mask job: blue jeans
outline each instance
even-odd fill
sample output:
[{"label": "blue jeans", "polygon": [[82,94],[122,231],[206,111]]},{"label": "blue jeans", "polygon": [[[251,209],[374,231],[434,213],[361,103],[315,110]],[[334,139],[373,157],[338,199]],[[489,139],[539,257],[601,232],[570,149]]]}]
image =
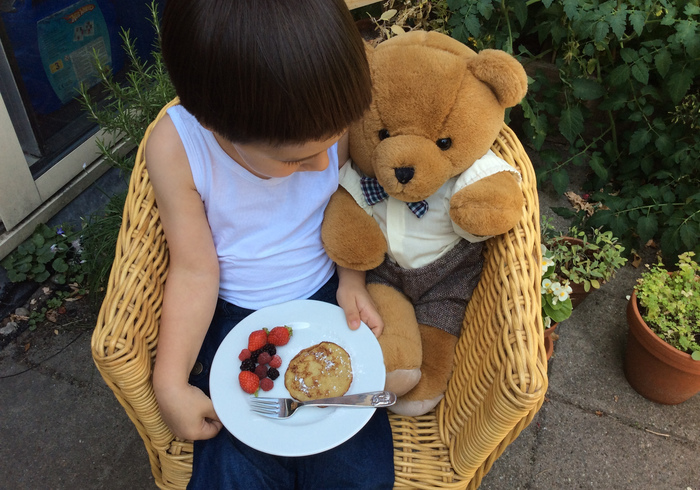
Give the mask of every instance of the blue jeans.
[{"label": "blue jeans", "polygon": [[[223,428],[215,438],[194,442],[193,474],[187,488],[204,490],[235,489],[255,490],[264,488],[275,489],[321,489],[325,490],[358,489],[392,489],[394,481],[393,444],[391,431],[386,410],[380,408],[358,433],[343,444],[322,453],[301,457],[284,457],[267,454],[251,448],[238,440]],[[190,383],[200,388],[209,396],[209,370],[216,350],[230,330],[244,318],[254,312],[219,300],[213,319],[198,357],[202,372],[190,377]],[[309,298],[338,305],[335,297],[338,283],[336,274],[319,291]]]}]

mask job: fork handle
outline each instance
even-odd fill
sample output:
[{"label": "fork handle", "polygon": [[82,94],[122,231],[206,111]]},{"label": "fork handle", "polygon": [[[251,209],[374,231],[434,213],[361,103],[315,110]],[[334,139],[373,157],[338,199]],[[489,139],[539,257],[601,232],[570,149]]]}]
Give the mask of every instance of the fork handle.
[{"label": "fork handle", "polygon": [[397,398],[394,393],[387,391],[376,391],[370,392],[329,398],[312,400],[303,402],[299,402],[299,405],[308,406],[348,406],[371,407],[388,407],[394,405]]}]

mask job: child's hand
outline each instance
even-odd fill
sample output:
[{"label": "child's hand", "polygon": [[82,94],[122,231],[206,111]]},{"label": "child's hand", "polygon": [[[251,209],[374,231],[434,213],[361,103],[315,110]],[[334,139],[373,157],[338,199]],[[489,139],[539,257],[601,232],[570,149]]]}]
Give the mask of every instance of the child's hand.
[{"label": "child's hand", "polygon": [[211,400],[200,389],[188,384],[182,387],[169,387],[164,390],[157,391],[157,399],[164,421],[177,437],[190,440],[201,440],[214,438],[223,427],[214,410]]},{"label": "child's hand", "polygon": [[349,328],[355,330],[359,327],[361,321],[368,325],[376,337],[380,336],[384,327],[383,322],[365,286],[365,273],[342,268],[338,266],[339,276],[339,285],[337,293],[337,300],[340,307],[344,310]]}]

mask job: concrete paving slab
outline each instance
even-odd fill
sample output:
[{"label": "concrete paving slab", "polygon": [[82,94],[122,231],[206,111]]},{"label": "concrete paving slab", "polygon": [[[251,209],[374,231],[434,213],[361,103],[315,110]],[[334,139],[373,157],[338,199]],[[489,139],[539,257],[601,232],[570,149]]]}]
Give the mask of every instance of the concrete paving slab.
[{"label": "concrete paving slab", "polygon": [[[110,391],[103,389],[101,377],[92,383],[72,383],[68,376],[55,377],[32,369],[10,377],[5,376],[22,371],[27,368],[19,365],[6,370],[10,361],[5,356],[0,374],[0,471],[2,477],[1,488],[24,489],[129,489],[154,488],[145,448],[134,427]],[[69,363],[75,359],[68,352],[62,361]]]},{"label": "concrete paving slab", "polygon": [[552,400],[543,408],[541,422],[543,428],[539,433],[534,472],[536,476],[528,488],[535,490],[548,490],[556,488],[629,489],[665,490],[670,489],[697,489],[700,482],[700,467],[697,463],[698,444],[674,437],[661,437],[630,425],[613,417],[596,415],[565,402]]}]

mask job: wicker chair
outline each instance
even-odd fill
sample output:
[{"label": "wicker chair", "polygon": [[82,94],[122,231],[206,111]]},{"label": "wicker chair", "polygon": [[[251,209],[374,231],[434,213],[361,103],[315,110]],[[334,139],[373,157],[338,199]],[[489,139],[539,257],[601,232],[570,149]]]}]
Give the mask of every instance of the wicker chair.
[{"label": "wicker chair", "polygon": [[[526,205],[520,222],[513,231],[487,241],[485,263],[481,279],[466,312],[463,332],[458,344],[454,372],[444,399],[433,412],[421,417],[391,416],[394,437],[396,488],[477,488],[495,460],[530,422],[542,403],[547,388],[546,363],[541,323],[539,210],[534,173],[530,161],[514,134],[505,124],[492,149],[522,173]],[[92,339],[92,352],[97,367],[135,425],[146,446],[156,484],[161,488],[185,488],[191,474],[192,443],[174,437],[161,418],[150,379],[156,352],[164,285],[168,270],[168,251],[144,161],[144,147],[152,125],[139,148],[131,179],[114,261],[106,294]]]}]

